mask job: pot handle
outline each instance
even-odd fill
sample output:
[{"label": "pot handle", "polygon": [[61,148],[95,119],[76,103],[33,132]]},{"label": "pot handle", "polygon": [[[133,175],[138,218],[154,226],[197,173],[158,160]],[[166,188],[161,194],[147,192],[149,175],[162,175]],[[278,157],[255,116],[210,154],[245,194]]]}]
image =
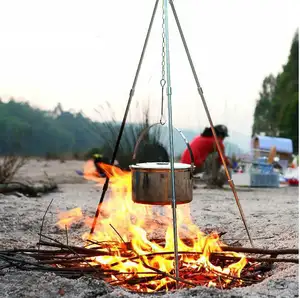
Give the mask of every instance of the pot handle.
[{"label": "pot handle", "polygon": [[[145,128],[141,133],[138,139],[134,148],[133,157],[133,161],[134,159],[135,161],[138,148],[146,133],[154,126],[159,125],[163,125],[160,123],[155,123]],[[186,145],[190,155],[191,159],[191,168],[193,171],[195,162],[193,153],[190,145],[188,141],[182,132],[182,131],[177,128],[173,126],[173,130],[174,129],[180,134]]]}]

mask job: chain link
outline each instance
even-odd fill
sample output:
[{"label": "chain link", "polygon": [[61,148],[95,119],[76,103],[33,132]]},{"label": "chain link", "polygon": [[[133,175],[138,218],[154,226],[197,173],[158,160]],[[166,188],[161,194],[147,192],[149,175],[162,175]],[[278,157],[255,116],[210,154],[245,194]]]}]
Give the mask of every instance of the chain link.
[{"label": "chain link", "polygon": [[164,7],[163,5],[162,12],[162,76],[160,81],[161,89],[161,111],[160,124],[163,125],[167,122],[166,121],[164,117],[164,89],[166,84],[165,75],[165,12]]}]

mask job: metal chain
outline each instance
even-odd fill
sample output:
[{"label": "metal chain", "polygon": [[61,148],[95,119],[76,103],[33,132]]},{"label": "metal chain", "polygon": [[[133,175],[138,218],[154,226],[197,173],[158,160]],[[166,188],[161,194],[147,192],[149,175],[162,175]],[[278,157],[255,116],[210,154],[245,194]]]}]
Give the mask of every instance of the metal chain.
[{"label": "metal chain", "polygon": [[165,75],[165,33],[165,12],[164,7],[163,5],[162,12],[162,77],[160,81],[161,89],[161,111],[160,124],[163,125],[167,122],[166,121],[164,115],[164,89],[166,84]]}]

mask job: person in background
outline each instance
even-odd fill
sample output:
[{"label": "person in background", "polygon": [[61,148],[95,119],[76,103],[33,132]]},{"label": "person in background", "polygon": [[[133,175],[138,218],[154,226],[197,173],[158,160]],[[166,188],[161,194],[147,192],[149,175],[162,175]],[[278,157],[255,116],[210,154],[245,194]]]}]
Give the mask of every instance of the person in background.
[{"label": "person in background", "polygon": [[[110,162],[111,162],[109,158],[104,156],[101,154],[94,154],[93,157],[94,165],[96,169],[96,170],[100,177],[106,177],[106,175],[104,171],[100,166],[99,164],[101,163],[110,164]],[[119,164],[117,160],[115,160],[114,165],[114,166],[119,167]]]},{"label": "person in background", "polygon": [[[190,144],[194,156],[195,162],[195,169],[194,174],[203,173],[203,179],[209,187],[223,187],[227,180],[227,178],[223,168],[222,167],[222,161],[217,149],[216,143],[212,132],[211,128],[205,128],[201,135],[198,136],[193,139]],[[233,167],[230,161],[225,155],[224,139],[228,136],[228,128],[224,125],[216,125],[214,128],[226,163],[229,168]],[[187,148],[183,153],[181,157],[181,163],[191,164],[191,157]]]},{"label": "person in background", "polygon": [[100,163],[110,164],[110,162],[109,158],[105,157],[101,154],[97,154],[99,153],[93,155],[93,157],[94,167],[95,165],[96,170],[100,177],[106,177],[105,173],[101,167],[100,168]]},{"label": "person in background", "polygon": [[234,172],[238,172],[239,168],[238,160],[237,159],[235,154],[233,154],[231,159],[232,165],[232,169]]},{"label": "person in background", "polygon": [[274,169],[277,169],[282,175],[283,173],[283,169],[279,162],[280,160],[280,159],[277,155],[274,159],[272,164]]}]

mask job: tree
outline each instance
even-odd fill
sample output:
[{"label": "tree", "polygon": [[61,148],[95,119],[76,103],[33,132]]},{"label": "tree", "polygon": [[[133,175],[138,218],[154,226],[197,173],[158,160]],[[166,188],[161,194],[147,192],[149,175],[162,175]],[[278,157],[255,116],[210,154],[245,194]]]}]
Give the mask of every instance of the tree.
[{"label": "tree", "polygon": [[283,70],[279,73],[275,79],[273,75],[270,75],[264,79],[260,96],[255,108],[254,117],[254,121],[252,129],[252,133],[255,134],[263,132],[270,136],[278,136],[292,139],[294,147],[294,152],[298,154],[299,124],[299,93],[298,89],[299,79],[299,35],[297,31],[293,39],[287,63],[283,66]]},{"label": "tree", "polygon": [[299,121],[299,52],[299,36],[297,32],[293,40],[287,64],[283,68],[283,72],[279,74],[276,86],[276,99],[277,115],[276,119],[278,123],[279,133],[280,137],[287,137],[292,139],[294,147],[295,152],[298,152]]},{"label": "tree", "polygon": [[253,126],[253,135],[257,133],[263,132],[271,136],[276,136],[277,132],[277,127],[274,115],[274,102],[273,102],[275,94],[276,82],[276,78],[271,74],[263,80],[262,89],[260,93],[260,97],[257,102],[254,114],[254,118],[255,120]]}]

